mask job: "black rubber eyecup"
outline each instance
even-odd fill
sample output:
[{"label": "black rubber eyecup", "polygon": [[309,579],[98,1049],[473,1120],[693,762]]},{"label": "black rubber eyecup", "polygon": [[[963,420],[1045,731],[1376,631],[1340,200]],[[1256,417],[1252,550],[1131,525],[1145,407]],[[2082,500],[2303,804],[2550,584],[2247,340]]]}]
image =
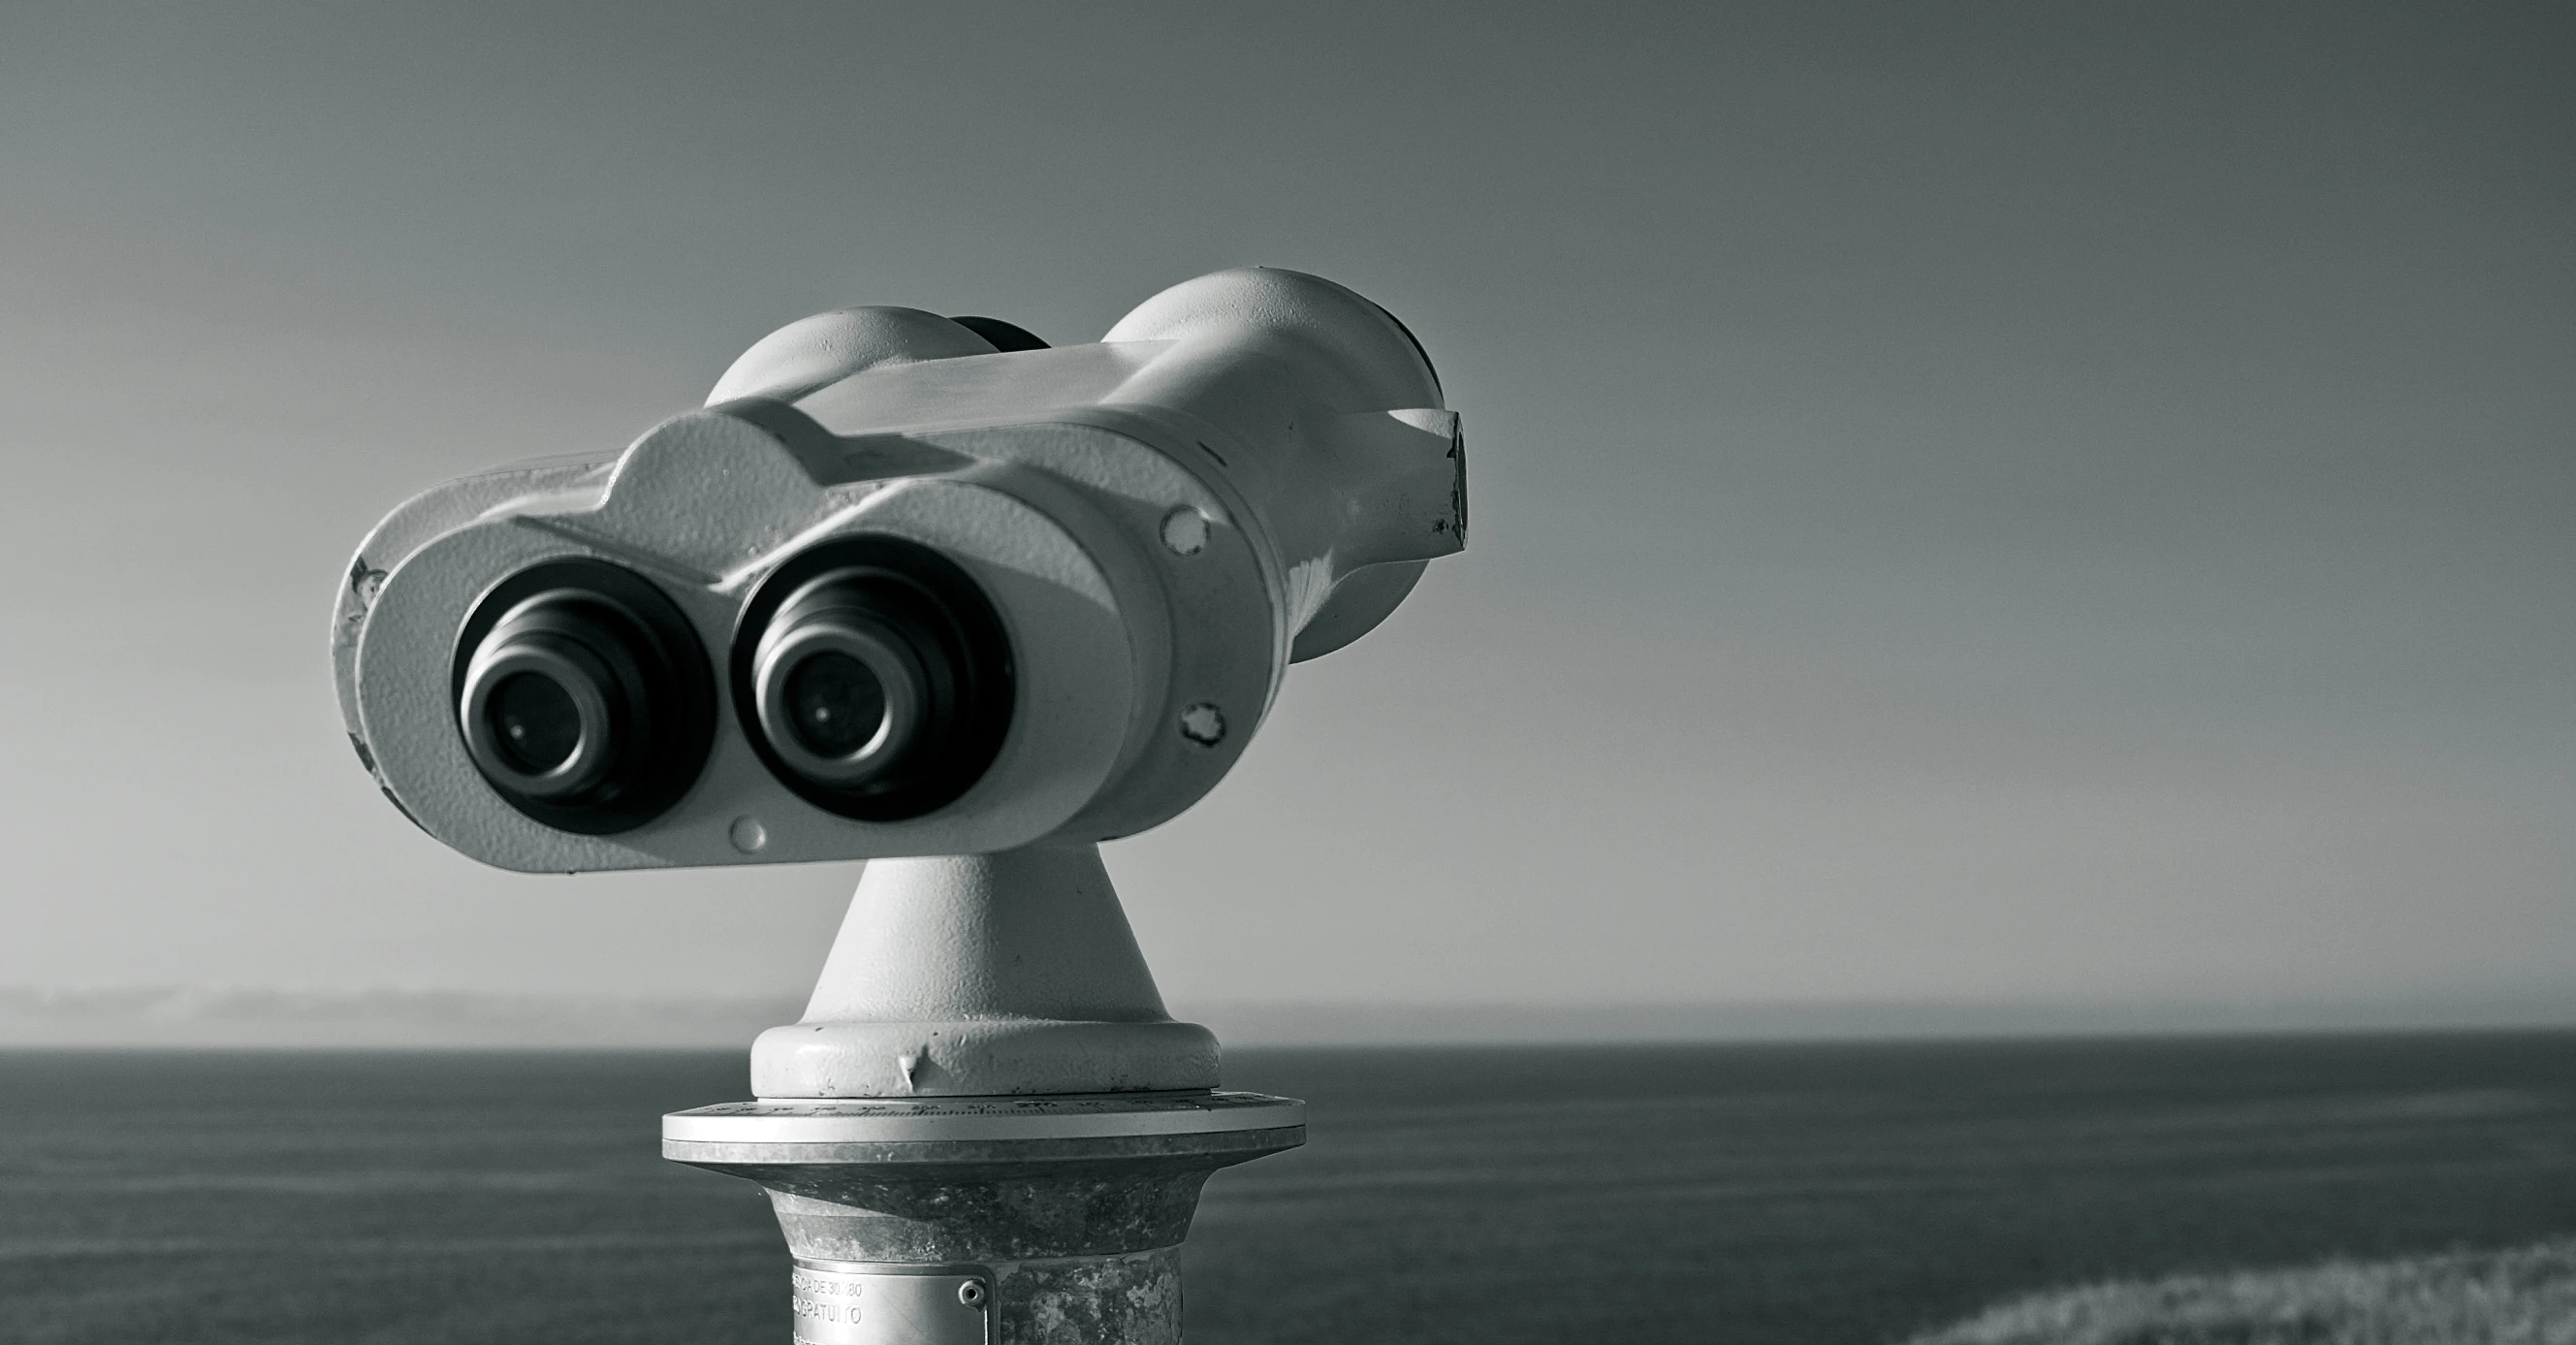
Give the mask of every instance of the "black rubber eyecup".
[{"label": "black rubber eyecup", "polygon": [[454,652],[450,704],[466,751],[487,783],[516,810],[552,828],[600,836],[630,830],[667,811],[694,784],[709,757],[716,713],[713,680],[703,645],[677,605],[651,582],[623,567],[593,558],[549,561],[512,574],[481,597],[460,629]]},{"label": "black rubber eyecup", "polygon": [[743,734],[780,782],[817,807],[848,818],[889,823],[926,815],[957,800],[987,772],[1011,726],[1016,673],[1005,625],[981,588],[956,562],[921,544],[885,535],[862,535],[825,542],[796,555],[760,582],[737,625],[729,664],[734,706]]}]

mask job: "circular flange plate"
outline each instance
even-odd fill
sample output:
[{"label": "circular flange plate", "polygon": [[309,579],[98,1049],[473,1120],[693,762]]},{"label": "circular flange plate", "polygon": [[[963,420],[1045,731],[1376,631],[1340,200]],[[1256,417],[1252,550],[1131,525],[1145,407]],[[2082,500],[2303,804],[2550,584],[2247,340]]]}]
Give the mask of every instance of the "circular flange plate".
[{"label": "circular flange plate", "polygon": [[1040,1140],[1216,1134],[1304,1126],[1304,1102],[1248,1092],[1196,1091],[1175,1093],[873,1099],[774,1099],[714,1105],[664,1116],[663,1140],[685,1144],[860,1144],[951,1141]]}]

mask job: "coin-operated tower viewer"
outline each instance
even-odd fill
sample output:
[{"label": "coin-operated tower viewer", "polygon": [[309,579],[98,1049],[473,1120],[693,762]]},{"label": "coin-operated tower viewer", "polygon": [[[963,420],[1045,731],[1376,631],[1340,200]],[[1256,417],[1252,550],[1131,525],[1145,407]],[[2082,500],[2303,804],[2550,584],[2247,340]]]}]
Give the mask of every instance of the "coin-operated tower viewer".
[{"label": "coin-operated tower viewer", "polygon": [[809,1342],[1156,1345],[1180,1340],[1178,1252],[1208,1173],[1302,1143],[1301,1103],[1222,1089],[1214,1036],[1168,1016],[1099,860],[1096,843],[1159,825],[1208,792],[1260,725],[1289,663],[1327,653],[1370,631],[1404,599],[1429,561],[1463,548],[1466,514],[1460,432],[1424,350],[1391,314],[1341,286],[1288,270],[1244,269],[1200,277],[1148,299],[1095,343],[1054,349],[1004,321],[881,307],[823,312],[765,337],[724,374],[704,408],[672,417],[620,453],[536,461],[443,485],[398,508],[364,540],[335,614],[332,658],[356,752],[392,802],[437,840],[486,863],[530,873],[857,859],[870,860],[802,1021],[762,1033],[751,1050],[752,1100],[664,1117],[664,1155],[765,1186],[792,1251],[796,1339]]}]

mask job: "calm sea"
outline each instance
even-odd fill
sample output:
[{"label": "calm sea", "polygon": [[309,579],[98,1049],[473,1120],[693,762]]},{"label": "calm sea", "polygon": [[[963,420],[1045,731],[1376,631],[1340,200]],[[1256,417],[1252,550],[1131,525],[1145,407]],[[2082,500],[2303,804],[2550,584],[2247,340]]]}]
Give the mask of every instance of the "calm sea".
[{"label": "calm sea", "polygon": [[[1196,1343],[1884,1342],[2013,1292],[2087,1278],[2518,1242],[2576,1229],[2576,1033],[2272,1039],[1614,1048],[1239,1051],[1228,1084],[1310,1099],[1309,1146],[1214,1178],[1187,1251],[1189,1333]],[[756,1189],[656,1158],[659,1114],[744,1094],[741,1054],[0,1054],[0,1340],[19,1343],[410,1342],[786,1342],[786,1258]]]}]

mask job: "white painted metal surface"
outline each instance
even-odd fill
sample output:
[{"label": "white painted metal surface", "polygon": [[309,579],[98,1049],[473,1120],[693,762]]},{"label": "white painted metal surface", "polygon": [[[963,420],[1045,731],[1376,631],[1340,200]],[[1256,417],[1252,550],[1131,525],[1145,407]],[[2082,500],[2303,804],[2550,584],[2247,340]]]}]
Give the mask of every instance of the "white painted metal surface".
[{"label": "white painted metal surface", "polygon": [[[1384,311],[1331,283],[1288,271],[1241,270],[1200,278],[1148,301],[1096,345],[998,354],[965,327],[917,310],[848,309],[795,323],[757,345],[717,384],[718,404],[673,418],[617,456],[532,464],[450,484],[398,508],[363,543],[334,617],[334,663],[351,738],[385,790],[425,829],[470,856],[514,870],[555,871],[993,852],[1044,840],[1086,842],[1149,828],[1186,807],[1222,778],[1266,713],[1285,664],[1355,639],[1400,602],[1423,562],[1464,545],[1463,455],[1428,363]],[[785,788],[743,742],[723,676],[713,749],[685,794],[663,814],[615,834],[581,835],[536,821],[497,796],[457,732],[451,647],[469,609],[504,576],[547,560],[589,556],[632,568],[676,602],[710,658],[722,660],[763,577],[817,542],[872,533],[921,543],[960,564],[999,609],[1019,675],[1007,741],[972,790],[931,814],[883,822],[833,815]]]},{"label": "white painted metal surface", "polygon": [[768,1098],[960,1096],[1213,1088],[1219,1081],[1219,1044],[1204,1027],[1170,1020],[1093,844],[1032,847],[994,855],[877,860],[869,864],[801,1022],[769,1029],[753,1044],[753,1092]]},{"label": "white painted metal surface", "polygon": [[1411,333],[1368,300],[1314,276],[1256,268],[1200,277],[1146,301],[1095,345],[1032,350],[1009,325],[896,308],[835,309],[764,337],[720,378],[707,406],[661,423],[621,453],[526,464],[439,487],[394,510],[363,542],[334,612],[333,667],[353,747],[388,796],[434,837],[485,863],[536,872],[849,859],[870,861],[802,1021],[761,1034],[751,1064],[759,1099],[666,1116],[664,1155],[764,1185],[794,1254],[795,1339],[815,1345],[1178,1345],[1181,1241],[1207,1173],[1303,1143],[1302,1103],[1216,1089],[1221,1057],[1209,1031],[1170,1020],[1100,862],[1096,842],[1160,824],[1214,787],[1263,721],[1287,665],[1357,639],[1401,603],[1428,561],[1464,546],[1465,478],[1458,423]]},{"label": "white painted metal surface", "polygon": [[1215,1134],[1305,1125],[1305,1104],[1296,1100],[1250,1093],[1217,1091],[1159,1095],[1115,1094],[1007,1098],[984,1097],[840,1100],[769,1099],[707,1107],[666,1115],[662,1134],[667,1145],[805,1145],[1098,1138],[1120,1136]]}]

